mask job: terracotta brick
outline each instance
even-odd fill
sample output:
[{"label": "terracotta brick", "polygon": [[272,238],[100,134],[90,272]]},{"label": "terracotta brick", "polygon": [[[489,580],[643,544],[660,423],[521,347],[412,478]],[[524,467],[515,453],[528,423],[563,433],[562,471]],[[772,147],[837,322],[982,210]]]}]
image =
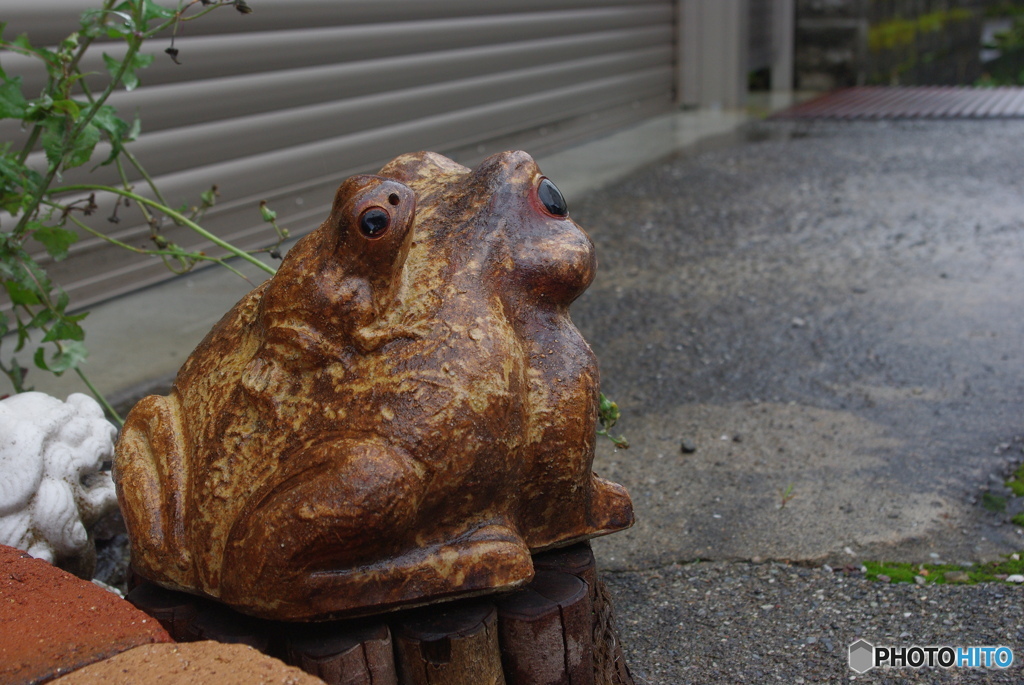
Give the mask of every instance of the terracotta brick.
[{"label": "terracotta brick", "polygon": [[0,636],[0,682],[7,684],[40,683],[143,644],[172,641],[158,622],[111,593],[14,548],[0,545]]},{"label": "terracotta brick", "polygon": [[144,645],[122,653],[108,660],[93,664],[54,681],[53,685],[146,685],[153,682],[163,685],[192,685],[198,683],[215,683],[219,685],[324,685],[324,681],[271,657],[264,655],[247,645],[203,641],[184,644],[162,644]]}]

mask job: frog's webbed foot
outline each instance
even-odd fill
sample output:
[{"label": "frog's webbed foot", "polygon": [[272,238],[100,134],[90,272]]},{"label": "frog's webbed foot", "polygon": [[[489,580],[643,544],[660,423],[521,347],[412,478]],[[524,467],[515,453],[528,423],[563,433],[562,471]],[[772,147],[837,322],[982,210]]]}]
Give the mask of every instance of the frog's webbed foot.
[{"label": "frog's webbed foot", "polygon": [[627,491],[622,485],[603,479],[596,475],[591,475],[592,495],[589,506],[589,522],[593,529],[592,536],[602,535],[631,527],[635,520],[631,499]]},{"label": "frog's webbed foot", "polygon": [[192,565],[185,538],[183,509],[186,498],[187,475],[184,457],[183,428],[180,421],[179,406],[176,393],[168,397],[150,396],[140,401],[129,414],[117,444],[114,465],[114,477],[120,506],[133,543],[132,564],[141,574],[154,581],[184,587],[188,586]]}]

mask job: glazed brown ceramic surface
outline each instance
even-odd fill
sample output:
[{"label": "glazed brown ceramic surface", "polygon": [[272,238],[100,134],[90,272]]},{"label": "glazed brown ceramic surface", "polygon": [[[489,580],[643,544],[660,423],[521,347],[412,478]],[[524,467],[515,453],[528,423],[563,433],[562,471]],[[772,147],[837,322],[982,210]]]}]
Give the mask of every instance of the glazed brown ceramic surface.
[{"label": "glazed brown ceramic surface", "polygon": [[342,183],[327,221],[292,247],[276,276],[246,296],[220,321],[181,368],[170,396],[148,396],[130,414],[116,450],[115,477],[138,572],[162,585],[218,598],[244,612],[275,619],[317,620],[517,586],[533,577],[530,553],[625,528],[634,520],[627,491],[592,474],[598,394],[597,361],[568,316],[568,306],[591,283],[596,265],[592,242],[559,206],[533,160],[522,151],[494,155],[473,171],[432,152],[400,156],[375,175],[355,176]]}]

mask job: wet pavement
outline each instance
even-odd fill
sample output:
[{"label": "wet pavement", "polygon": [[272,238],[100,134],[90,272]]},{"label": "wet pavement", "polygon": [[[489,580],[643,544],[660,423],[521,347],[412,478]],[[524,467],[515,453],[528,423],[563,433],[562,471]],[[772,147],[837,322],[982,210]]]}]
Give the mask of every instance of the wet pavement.
[{"label": "wet pavement", "polygon": [[[873,590],[855,571],[865,559],[965,563],[992,559],[1024,548],[1024,533],[1009,520],[1024,507],[1002,484],[1024,455],[1024,121],[948,122],[762,123],[747,128],[745,143],[656,163],[601,191],[570,200],[572,216],[589,231],[599,249],[599,279],[573,307],[573,317],[601,360],[603,391],[620,404],[629,451],[602,444],[595,469],[630,488],[639,518],[634,530],[598,541],[594,549],[621,597],[619,611],[629,640],[646,645],[631,652],[635,670],[653,682],[734,682],[748,672],[724,653],[699,667],[715,632],[661,630],[657,607],[674,606],[692,619],[705,597],[690,588],[694,573],[712,586],[723,577],[747,577],[738,589],[766,588],[762,562],[777,559],[819,569],[825,563],[854,570],[847,582]],[[832,682],[855,674],[846,668],[846,644],[796,653],[780,641],[786,669],[765,669],[765,681]],[[941,591],[963,644],[995,639],[981,628],[992,624],[982,585]],[[837,642],[859,625],[857,636],[885,643],[884,620],[845,623],[839,615]],[[957,682],[963,671],[885,674],[895,682]],[[971,672],[983,682],[1020,682],[1024,645],[1012,673]],[[751,614],[801,626],[797,605],[769,618],[750,595]],[[1000,640],[1020,646],[1021,614],[1016,612]],[[995,513],[982,506],[985,492],[1007,499],[1006,510]],[[843,611],[883,611],[850,598]],[[896,630],[889,642],[907,641],[921,636]],[[999,587],[1019,604],[1021,587]],[[729,561],[733,564],[690,564],[699,560]],[[677,655],[656,663],[659,650]]]}]

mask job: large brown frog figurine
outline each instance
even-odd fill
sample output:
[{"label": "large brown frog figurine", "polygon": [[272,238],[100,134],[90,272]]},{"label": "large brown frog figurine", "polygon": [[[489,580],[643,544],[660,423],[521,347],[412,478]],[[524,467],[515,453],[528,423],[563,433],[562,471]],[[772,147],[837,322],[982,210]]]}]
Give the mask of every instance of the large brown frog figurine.
[{"label": "large brown frog figurine", "polygon": [[472,171],[432,152],[400,156],[374,175],[353,176],[340,185],[329,219],[291,249],[276,276],[246,296],[217,324],[180,370],[170,396],[148,396],[131,411],[117,447],[114,476],[132,544],[132,563],[142,575],[164,586],[217,598],[248,614],[284,620],[319,620],[517,586],[533,577],[531,553],[628,527],[634,518],[627,491],[592,474],[599,378],[595,358],[568,316],[568,305],[591,283],[595,268],[593,244],[568,215],[561,195],[525,152],[509,152],[490,157]]}]

